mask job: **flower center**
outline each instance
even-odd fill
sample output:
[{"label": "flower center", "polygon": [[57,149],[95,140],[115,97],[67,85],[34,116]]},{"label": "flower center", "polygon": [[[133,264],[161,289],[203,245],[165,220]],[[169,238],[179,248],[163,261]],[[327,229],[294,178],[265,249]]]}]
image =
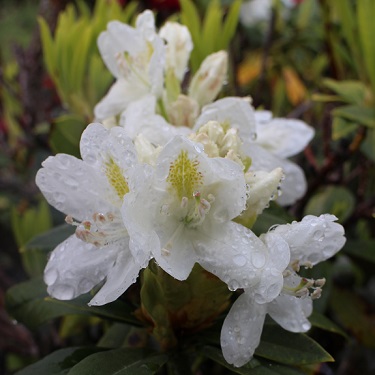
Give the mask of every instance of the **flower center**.
[{"label": "flower center", "polygon": [[105,172],[108,180],[109,182],[116,192],[119,198],[122,199],[129,191],[129,187],[120,167],[116,164],[112,158],[106,164],[106,168]]},{"label": "flower center", "polygon": [[189,198],[193,196],[194,193],[202,182],[203,177],[202,173],[198,171],[198,167],[199,163],[198,160],[191,160],[189,159],[187,151],[182,150],[179,155],[175,161],[171,163],[169,170],[169,174],[166,180],[175,191],[179,200],[181,200],[185,197]]}]

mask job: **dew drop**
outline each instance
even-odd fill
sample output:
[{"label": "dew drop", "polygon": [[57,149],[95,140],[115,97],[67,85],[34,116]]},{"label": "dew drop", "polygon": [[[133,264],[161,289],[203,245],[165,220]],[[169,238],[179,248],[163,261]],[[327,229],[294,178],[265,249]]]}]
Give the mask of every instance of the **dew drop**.
[{"label": "dew drop", "polygon": [[321,241],[323,238],[323,231],[319,230],[318,230],[314,232],[313,235],[313,239],[316,240]]},{"label": "dew drop", "polygon": [[75,294],[75,291],[73,287],[68,285],[60,284],[53,289],[52,294],[52,295],[58,299],[63,300],[69,300],[73,298]]},{"label": "dew drop", "polygon": [[266,261],[266,257],[262,252],[258,251],[251,253],[251,261],[254,267],[257,268],[261,268],[265,265]]},{"label": "dew drop", "polygon": [[59,275],[57,270],[55,268],[51,268],[45,272],[44,276],[44,280],[47,285],[51,285],[54,284],[57,279]]},{"label": "dew drop", "polygon": [[234,256],[233,260],[236,265],[240,267],[244,266],[247,262],[246,258],[244,257],[246,256],[241,255],[237,255],[235,256]]},{"label": "dew drop", "polygon": [[234,291],[238,289],[239,287],[239,283],[235,280],[234,279],[232,280],[228,283],[228,286],[229,290]]}]

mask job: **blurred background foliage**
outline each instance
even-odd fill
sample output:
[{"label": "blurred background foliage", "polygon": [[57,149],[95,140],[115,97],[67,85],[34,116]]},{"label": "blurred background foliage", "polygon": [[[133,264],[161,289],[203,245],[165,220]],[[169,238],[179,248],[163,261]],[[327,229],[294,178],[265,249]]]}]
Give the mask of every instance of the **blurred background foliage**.
[{"label": "blurred background foliage", "polygon": [[[96,46],[96,39],[111,18],[133,23],[138,12],[150,7],[156,11],[158,26],[168,19],[179,20],[190,28],[195,46],[192,56],[191,72],[196,71],[200,63],[208,54],[223,48],[230,52],[230,69],[224,94],[251,96],[255,107],[272,110],[275,116],[303,119],[316,129],[316,137],[296,161],[304,168],[308,181],[307,194],[294,205],[286,209],[273,204],[255,224],[254,230],[260,234],[274,224],[298,220],[304,215],[331,212],[345,227],[348,240],[343,250],[333,260],[313,268],[314,275],[328,278],[322,298],[316,301],[316,314],[311,318],[315,328],[309,333],[336,359],[334,363],[303,367],[303,373],[320,374],[375,374],[375,215],[375,21],[375,2],[371,0],[303,0],[290,9],[275,0],[267,18],[247,25],[238,22],[241,4],[239,0],[231,1],[152,0],[135,2],[101,0],[79,1],[57,0],[21,1],[1,0],[0,5],[0,188],[0,265],[0,373],[10,374],[56,350],[69,345],[83,345],[100,343],[105,347],[140,347],[146,338],[144,331],[127,325],[135,322],[122,318],[127,307],[121,300],[109,309],[88,310],[85,297],[69,305],[47,299],[41,278],[47,255],[72,230],[62,225],[63,217],[45,203],[34,183],[35,173],[48,155],[64,152],[79,156],[78,145],[81,132],[93,118],[93,107],[113,83],[110,73],[105,69]],[[217,352],[205,352],[210,361],[210,373],[221,374],[231,371],[213,363],[221,363]],[[74,352],[74,361],[92,355],[94,351]],[[136,301],[139,291],[136,286],[127,292],[127,298]],[[62,349],[55,358],[67,358],[70,349]],[[107,323],[108,314],[113,314],[118,322],[111,326]],[[10,315],[5,311],[5,292],[9,289],[7,302]],[[286,369],[279,368],[276,373],[296,373]],[[164,359],[153,358],[155,367]]]}]

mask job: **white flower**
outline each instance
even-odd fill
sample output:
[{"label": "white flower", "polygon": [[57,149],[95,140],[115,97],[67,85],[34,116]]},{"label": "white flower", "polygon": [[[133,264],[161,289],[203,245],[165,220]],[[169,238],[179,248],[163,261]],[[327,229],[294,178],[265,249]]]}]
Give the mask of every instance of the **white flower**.
[{"label": "white flower", "polygon": [[154,181],[126,195],[124,199],[123,218],[130,237],[130,248],[134,253],[139,249],[150,251],[161,268],[178,280],[185,280],[196,262],[228,284],[232,290],[242,287],[249,287],[259,283],[265,266],[270,259],[263,243],[249,229],[230,221],[244,210],[246,199],[246,185],[241,167],[233,161],[222,158],[209,158],[203,151],[200,145],[181,137],[176,137],[164,147],[160,154],[156,166]]},{"label": "white flower", "polygon": [[183,126],[174,126],[170,124],[160,115],[156,114],[156,98],[150,94],[141,99],[130,103],[127,109],[122,114],[120,120],[120,126],[124,127],[127,135],[133,140],[140,134],[150,142],[158,146],[163,146],[168,142],[176,135],[188,135],[192,130]]},{"label": "white flower", "polygon": [[279,166],[283,170],[285,177],[282,184],[282,195],[278,198],[278,202],[283,205],[288,205],[293,203],[304,195],[306,188],[306,181],[303,170],[297,165],[286,158],[294,155],[303,150],[314,135],[314,129],[300,120],[277,118],[272,119],[272,113],[267,111],[254,111],[252,108],[244,99],[232,97],[226,97],[204,107],[201,114],[197,120],[194,130],[197,130],[209,120],[215,120],[221,123],[226,123],[238,129],[239,135],[243,142],[243,152],[252,159],[251,168],[255,170],[261,170],[270,172]]},{"label": "white flower", "polygon": [[163,40],[156,34],[154,23],[154,17],[151,11],[147,10],[138,16],[135,29],[118,21],[112,21],[108,23],[107,31],[101,33],[98,39],[98,46],[103,59],[106,65],[116,79],[116,81],[110,89],[108,93],[95,107],[95,115],[97,119],[102,120],[117,114],[124,110],[130,102],[138,99],[149,93],[153,94],[160,98],[163,86],[163,77],[165,54],[165,48]]},{"label": "white flower", "polygon": [[227,74],[228,56],[226,51],[220,51],[215,53],[214,53],[205,58],[200,67],[192,79],[189,88],[188,96],[194,99],[201,107],[213,101],[219,93],[226,79]]},{"label": "white flower", "polygon": [[[318,217],[308,215],[301,222],[277,226],[261,237],[265,243],[269,242],[271,251],[276,244],[286,244],[290,250],[290,263],[284,261],[288,258],[283,256],[279,263],[278,251],[273,251],[272,257],[279,267],[277,271],[282,269],[281,264],[286,268],[283,273],[284,278],[283,285],[280,295],[273,299],[264,300],[264,293],[259,293],[262,289],[245,288],[245,292],[234,303],[223,324],[221,336],[221,342],[224,356],[228,363],[241,366],[250,360],[259,343],[265,317],[267,313],[279,324],[285,329],[294,332],[305,332],[310,329],[311,325],[307,318],[312,313],[312,299],[320,296],[321,288],[324,284],[324,279],[314,280],[302,278],[297,274],[300,266],[310,267],[329,258],[342,248],[346,240],[344,236],[344,228],[339,224],[334,222],[337,218],[329,214]],[[270,281],[263,277],[262,281],[267,285]]]},{"label": "white flower", "polygon": [[159,36],[166,41],[166,59],[165,70],[172,69],[176,78],[180,81],[183,79],[186,72],[190,54],[193,48],[193,45],[190,33],[187,27],[174,22],[166,22],[164,26],[159,31]]},{"label": "white flower", "polygon": [[255,115],[257,128],[257,138],[253,141],[248,143],[245,151],[252,159],[252,166],[256,169],[263,169],[269,171],[277,167],[281,167],[285,175],[285,179],[282,184],[282,195],[278,198],[278,202],[283,205],[288,205],[293,203],[304,195],[306,191],[306,179],[303,171],[298,165],[286,159],[295,155],[304,149],[314,136],[315,132],[313,128],[309,126],[301,120],[280,118],[272,118],[272,113],[267,111],[255,111]]},{"label": "white flower", "polygon": [[67,215],[67,222],[77,226],[76,233],[62,243],[52,252],[45,270],[44,277],[50,295],[59,299],[71,299],[90,290],[98,284],[104,281],[103,286],[90,302],[91,305],[101,305],[117,299],[136,279],[140,269],[148,264],[149,254],[141,251],[135,258],[129,250],[129,237],[122,221],[120,211],[124,196],[135,188],[138,179],[144,179],[144,171],[138,163],[133,144],[120,127],[115,127],[108,131],[100,124],[90,124],[83,133],[80,142],[81,160],[69,155],[61,154],[46,159],[36,177],[36,183],[50,204]]}]

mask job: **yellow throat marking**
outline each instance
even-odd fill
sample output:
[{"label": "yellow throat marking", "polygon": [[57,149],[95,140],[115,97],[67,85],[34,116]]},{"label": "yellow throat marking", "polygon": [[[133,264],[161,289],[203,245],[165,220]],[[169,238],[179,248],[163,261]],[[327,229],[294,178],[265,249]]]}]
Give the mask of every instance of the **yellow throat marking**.
[{"label": "yellow throat marking", "polygon": [[114,189],[121,200],[129,191],[129,187],[120,167],[116,164],[112,158],[110,158],[109,162],[106,163],[106,176],[110,184]]},{"label": "yellow throat marking", "polygon": [[198,171],[198,167],[199,163],[198,160],[191,160],[189,159],[187,151],[182,150],[179,155],[175,161],[171,163],[169,170],[169,174],[166,181],[173,187],[176,192],[179,199],[181,199],[184,197],[191,198],[194,192],[198,187],[202,181],[203,175]]}]

